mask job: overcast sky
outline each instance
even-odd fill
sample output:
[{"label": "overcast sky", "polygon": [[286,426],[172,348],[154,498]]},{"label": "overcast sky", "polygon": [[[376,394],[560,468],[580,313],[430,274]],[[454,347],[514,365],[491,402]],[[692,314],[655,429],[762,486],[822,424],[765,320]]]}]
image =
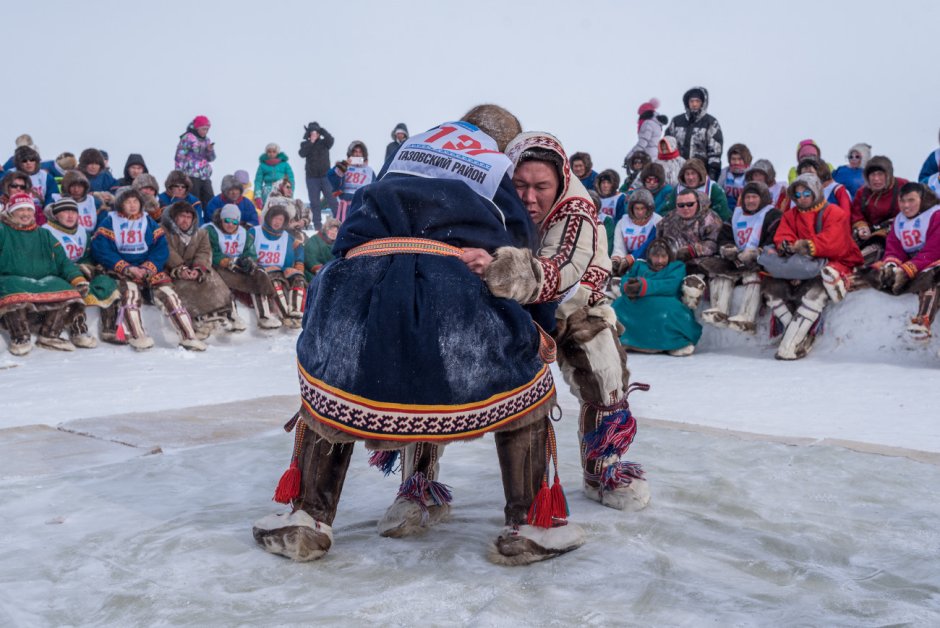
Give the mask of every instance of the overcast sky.
[{"label": "overcast sky", "polygon": [[377,171],[392,127],[403,120],[414,133],[459,116],[476,103],[497,102],[517,114],[526,130],[548,130],[558,135],[569,152],[590,151],[597,169],[617,168],[636,139],[636,107],[655,95],[669,117],[681,112],[681,95],[689,86],[702,85],[710,89],[710,111],[723,125],[725,145],[745,141],[756,158],[771,158],[779,175],[794,164],[796,142],[806,137],[816,138],[827,161],[840,166],[850,145],[862,140],[893,159],[900,176],[914,177],[927,153],[938,146],[940,87],[935,36],[940,19],[940,3],[934,1],[789,1],[776,3],[663,1],[625,2],[607,1],[533,2],[477,0],[471,3],[366,1],[72,2],[48,0],[6,6],[3,20],[12,61],[7,67],[0,150],[6,158],[18,133],[30,132],[45,159],[91,146],[107,149],[118,177],[128,152],[140,152],[161,182],[170,168],[179,134],[197,113],[209,116],[219,159],[214,163],[216,191],[222,175],[243,167],[254,176],[258,156],[269,141],[281,144],[300,179],[303,167],[297,151],[304,124],[315,119],[337,137],[331,158],[341,159],[350,140],[366,141]]}]

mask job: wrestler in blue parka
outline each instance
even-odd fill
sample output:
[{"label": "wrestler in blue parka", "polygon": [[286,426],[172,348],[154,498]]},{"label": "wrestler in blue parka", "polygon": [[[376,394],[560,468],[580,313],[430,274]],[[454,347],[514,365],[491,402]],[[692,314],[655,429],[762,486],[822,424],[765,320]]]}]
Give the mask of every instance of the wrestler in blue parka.
[{"label": "wrestler in blue parka", "polygon": [[384,167],[378,181],[358,191],[332,251],[337,258],[324,266],[311,282],[297,350],[302,399],[292,466],[279,485],[275,500],[293,503],[293,512],[269,516],[255,523],[254,538],[269,551],[298,560],[318,559],[332,546],[332,523],[355,440],[365,440],[376,462],[391,471],[396,452],[411,444],[402,463],[404,478],[398,498],[378,527],[384,536],[405,536],[442,518],[450,508],[448,487],[435,481],[440,445],[494,431],[506,495],[506,529],[494,545],[496,562],[542,560],[579,546],[581,533],[576,525],[554,527],[566,513],[536,529],[529,511],[546,476],[547,416],[556,401],[549,363],[555,346],[533,320],[551,318],[530,313],[515,301],[494,297],[460,259],[463,246],[493,250],[502,246],[535,247],[536,230],[510,182],[511,161],[500,151],[521,128],[511,114],[491,105],[488,113],[503,112],[514,124],[495,116],[466,117],[485,127],[495,139],[467,121],[447,123],[408,139]]}]

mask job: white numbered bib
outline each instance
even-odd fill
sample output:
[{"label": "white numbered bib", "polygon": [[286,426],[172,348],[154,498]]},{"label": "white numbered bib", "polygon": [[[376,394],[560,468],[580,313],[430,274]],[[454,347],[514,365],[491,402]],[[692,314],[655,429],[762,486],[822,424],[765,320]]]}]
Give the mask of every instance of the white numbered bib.
[{"label": "white numbered bib", "polygon": [[657,224],[663,219],[659,214],[653,214],[650,219],[643,225],[638,225],[632,221],[628,213],[622,220],[623,226],[621,230],[621,234],[627,253],[632,253],[642,248],[649,238]]},{"label": "white numbered bib", "polygon": [[601,198],[601,206],[598,218],[600,223],[614,218],[616,213],[616,207],[618,202],[624,195],[623,193],[619,193],[606,198]]},{"label": "white numbered bib", "polygon": [[361,188],[373,182],[375,176],[373,170],[368,166],[354,166],[350,165],[347,170],[343,180],[342,189],[342,194],[354,194]]},{"label": "white numbered bib", "polygon": [[[78,223],[90,236],[95,230],[97,219],[97,210],[94,197],[88,193],[83,201],[77,202],[78,206],[79,218]],[[62,198],[62,194],[52,194],[53,201],[57,201]]]},{"label": "white numbered bib", "polygon": [[109,213],[112,221],[112,227],[118,251],[123,254],[138,254],[145,253],[150,249],[145,239],[147,220],[145,216],[135,219],[129,219],[113,211]]},{"label": "white numbered bib", "polygon": [[268,239],[263,233],[261,225],[253,228],[255,239],[255,243],[259,265],[264,266],[270,266],[283,267],[286,260],[289,244],[289,235],[285,230],[279,239],[273,241]]},{"label": "white numbered bib", "polygon": [[84,229],[78,228],[74,234],[69,234],[57,229],[47,222],[43,227],[49,231],[53,235],[63,248],[69,260],[74,262],[81,258],[85,253],[88,239],[88,235]]},{"label": "white numbered bib", "polygon": [[940,210],[940,205],[936,205],[913,218],[907,218],[901,213],[895,218],[894,225],[895,234],[899,240],[905,252],[911,255],[921,250],[925,244],[926,240],[926,234],[933,214]]},{"label": "white numbered bib", "polygon": [[48,188],[48,178],[49,176],[47,172],[43,170],[39,170],[34,174],[30,175],[31,183],[33,190],[40,199],[44,199]]},{"label": "white numbered bib", "polygon": [[768,205],[754,214],[749,215],[745,213],[742,207],[736,207],[732,217],[732,223],[736,247],[742,252],[746,249],[758,247],[761,239],[763,223],[767,213],[773,209],[772,205]]},{"label": "white numbered bib", "polygon": [[214,223],[210,223],[203,228],[210,228],[214,230],[218,237],[218,243],[224,257],[229,258],[235,258],[242,254],[245,248],[247,241],[247,231],[244,227],[239,226],[234,234],[229,234],[220,229]]},{"label": "white numbered bib", "polygon": [[499,149],[495,141],[475,126],[466,122],[448,122],[420,135],[409,138],[400,148],[388,168],[388,172],[409,174],[421,177],[447,179],[462,181],[480,196],[492,201],[505,174],[511,171],[512,163]]}]

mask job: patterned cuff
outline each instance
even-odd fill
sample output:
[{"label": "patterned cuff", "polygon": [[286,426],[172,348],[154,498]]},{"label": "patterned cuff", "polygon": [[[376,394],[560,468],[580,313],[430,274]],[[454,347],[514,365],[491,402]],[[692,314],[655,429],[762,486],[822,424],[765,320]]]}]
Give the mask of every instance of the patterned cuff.
[{"label": "patterned cuff", "polygon": [[151,274],[156,274],[160,272],[160,271],[152,262],[148,261],[141,264],[141,267],[151,272]]},{"label": "patterned cuff", "polygon": [[647,292],[648,286],[648,284],[646,278],[640,278],[640,282],[641,286],[640,291],[637,296],[645,296]]},{"label": "patterned cuff", "polygon": [[901,267],[905,272],[909,278],[913,279],[917,275],[918,271],[917,267],[912,262],[908,261],[901,265]]},{"label": "patterned cuff", "polygon": [[76,287],[82,284],[88,283],[84,276],[80,276],[75,278],[69,283],[73,286]]},{"label": "patterned cuff", "polygon": [[537,303],[541,303],[551,301],[561,297],[557,294],[560,277],[560,273],[557,267],[553,261],[547,258],[540,257],[535,259],[542,271],[542,287],[535,301]]},{"label": "patterned cuff", "polygon": [[817,255],[817,249],[815,243],[811,240],[808,239],[804,241],[806,242],[810,252],[811,257],[816,257]]},{"label": "patterned cuff", "polygon": [[125,270],[131,265],[129,263],[123,260],[119,260],[114,266],[114,271],[120,274],[124,274]]}]

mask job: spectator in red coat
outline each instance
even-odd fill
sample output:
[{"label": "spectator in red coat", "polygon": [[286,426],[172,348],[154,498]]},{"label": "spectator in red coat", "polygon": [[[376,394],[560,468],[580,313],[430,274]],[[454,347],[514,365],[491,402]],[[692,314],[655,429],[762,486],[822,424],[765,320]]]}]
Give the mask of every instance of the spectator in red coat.
[{"label": "spectator in red coat", "polygon": [[884,156],[871,157],[864,170],[865,184],[856,194],[852,205],[851,218],[852,232],[861,249],[867,266],[883,257],[885,246],[885,237],[893,220],[900,210],[899,201],[901,187],[909,181],[894,177],[893,165],[890,159]]}]

